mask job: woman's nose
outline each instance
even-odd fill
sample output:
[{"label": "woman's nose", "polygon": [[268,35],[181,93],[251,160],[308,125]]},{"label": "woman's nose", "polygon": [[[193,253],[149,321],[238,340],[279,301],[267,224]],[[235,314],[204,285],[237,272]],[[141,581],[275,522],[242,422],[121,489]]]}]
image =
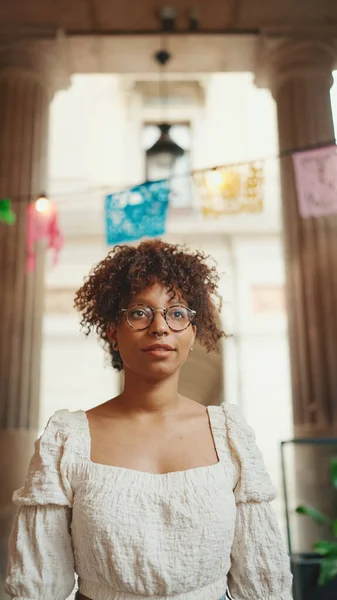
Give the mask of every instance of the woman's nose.
[{"label": "woman's nose", "polygon": [[151,333],[159,333],[163,334],[167,332],[169,330],[168,326],[164,317],[164,314],[162,310],[156,310],[155,313],[154,319],[151,325],[150,329]]}]

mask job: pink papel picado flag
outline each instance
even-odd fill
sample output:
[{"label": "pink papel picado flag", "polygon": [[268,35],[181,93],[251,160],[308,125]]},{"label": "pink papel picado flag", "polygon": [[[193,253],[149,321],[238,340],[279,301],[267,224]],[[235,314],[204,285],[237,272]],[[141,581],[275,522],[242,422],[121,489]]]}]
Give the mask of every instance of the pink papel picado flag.
[{"label": "pink papel picado flag", "polygon": [[36,250],[35,246],[37,241],[42,240],[46,241],[47,248],[53,250],[53,266],[57,263],[59,253],[63,245],[63,237],[59,226],[57,209],[54,203],[43,196],[39,198],[36,202],[30,204],[27,209],[27,233],[26,256],[26,269],[28,273],[34,271],[36,262]]},{"label": "pink papel picado flag", "polygon": [[300,215],[304,218],[325,216],[337,213],[337,146],[333,145],[322,148],[296,152],[293,156],[293,161]]}]

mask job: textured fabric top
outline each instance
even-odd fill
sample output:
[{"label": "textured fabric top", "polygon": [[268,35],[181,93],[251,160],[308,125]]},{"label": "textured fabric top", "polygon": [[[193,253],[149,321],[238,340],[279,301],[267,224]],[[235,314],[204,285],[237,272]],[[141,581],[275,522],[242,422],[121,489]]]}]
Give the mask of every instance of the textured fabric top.
[{"label": "textured fabric top", "polygon": [[234,405],[211,406],[207,409],[219,461],[216,465],[163,474],[151,474],[124,468],[97,464],[90,460],[90,431],[85,411],[58,411],[50,420],[41,438],[37,441],[24,486],[14,493],[13,500],[19,507],[12,531],[6,590],[15,600],[66,600],[74,587],[74,573],[78,573],[80,592],[93,600],[132,600],[148,598],[155,600],[216,600],[224,594],[228,585],[235,600],[291,600],[291,578],[288,560],[270,502],[276,495],[251,430]]}]

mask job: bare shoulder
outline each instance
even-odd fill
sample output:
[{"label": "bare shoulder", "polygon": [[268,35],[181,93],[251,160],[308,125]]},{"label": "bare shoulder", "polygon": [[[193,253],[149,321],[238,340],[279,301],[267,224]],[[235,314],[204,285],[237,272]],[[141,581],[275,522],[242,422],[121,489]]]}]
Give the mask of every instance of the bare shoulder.
[{"label": "bare shoulder", "polygon": [[185,412],[187,416],[195,417],[200,416],[204,416],[207,411],[207,407],[203,405],[196,401],[184,396],[180,396],[182,404],[183,411]]},{"label": "bare shoulder", "polygon": [[104,418],[109,416],[113,416],[113,414],[118,412],[117,408],[119,396],[109,399],[109,400],[86,411],[87,417],[95,419]]}]

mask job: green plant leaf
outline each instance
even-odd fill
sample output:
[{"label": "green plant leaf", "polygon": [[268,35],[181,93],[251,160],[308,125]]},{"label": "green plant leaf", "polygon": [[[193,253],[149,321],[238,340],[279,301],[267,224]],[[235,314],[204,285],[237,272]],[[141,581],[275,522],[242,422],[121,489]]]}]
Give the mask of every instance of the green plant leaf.
[{"label": "green plant leaf", "polygon": [[337,489],[337,457],[333,457],[331,461],[331,477],[332,483],[335,489]]},{"label": "green plant leaf", "polygon": [[302,514],[308,516],[314,521],[319,524],[328,525],[330,526],[332,522],[330,518],[319,511],[313,508],[304,506],[300,506],[295,509],[298,514]]},{"label": "green plant leaf", "polygon": [[337,537],[337,519],[333,521],[333,530],[335,537]]},{"label": "green plant leaf", "polygon": [[318,581],[318,584],[320,587],[323,586],[334,579],[337,575],[337,559],[326,558],[322,561],[320,569],[320,573]]},{"label": "green plant leaf", "polygon": [[322,540],[313,545],[314,550],[319,554],[322,556],[328,556],[331,558],[336,558],[337,560],[337,542]]}]

